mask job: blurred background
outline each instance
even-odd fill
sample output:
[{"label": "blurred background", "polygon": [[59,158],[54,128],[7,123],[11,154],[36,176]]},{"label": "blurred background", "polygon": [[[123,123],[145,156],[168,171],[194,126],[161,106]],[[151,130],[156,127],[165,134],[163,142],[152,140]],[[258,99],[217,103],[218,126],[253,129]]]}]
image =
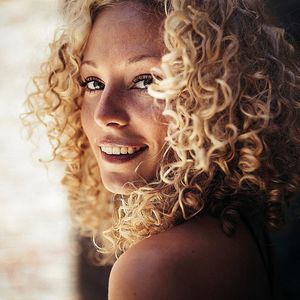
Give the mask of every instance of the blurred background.
[{"label": "blurred background", "polygon": [[52,40],[54,29],[61,22],[59,12],[59,3],[55,0],[0,0],[0,134],[0,199],[1,203],[0,216],[0,300],[77,299],[75,290],[76,278],[76,248],[73,242],[74,238],[71,229],[66,198],[59,184],[61,170],[57,167],[47,171],[37,160],[39,154],[34,152],[34,147],[23,138],[19,117],[26,94],[30,89],[29,80],[31,76],[37,72],[40,62],[46,58],[48,51],[48,43]]},{"label": "blurred background", "polygon": [[[77,236],[72,230],[65,193],[61,190],[60,181],[62,171],[59,166],[54,165],[47,170],[38,162],[38,158],[48,151],[46,144],[38,151],[24,139],[19,118],[26,95],[31,88],[30,77],[38,72],[39,65],[47,56],[49,43],[52,39],[55,28],[62,23],[60,12],[61,0],[0,0],[0,161],[0,286],[0,300],[45,300],[49,299],[78,300],[96,300],[106,299],[107,280],[110,268],[93,267],[88,261],[87,253],[91,245],[90,240],[82,239],[77,243]],[[295,215],[295,211],[292,207],[289,213],[290,222],[282,232],[273,236],[273,240],[277,247],[283,280],[282,284],[286,299],[300,299],[300,268],[299,223]],[[299,45],[300,37],[300,0],[270,0],[269,5],[274,14],[274,20],[280,25],[286,27],[292,42]]]}]

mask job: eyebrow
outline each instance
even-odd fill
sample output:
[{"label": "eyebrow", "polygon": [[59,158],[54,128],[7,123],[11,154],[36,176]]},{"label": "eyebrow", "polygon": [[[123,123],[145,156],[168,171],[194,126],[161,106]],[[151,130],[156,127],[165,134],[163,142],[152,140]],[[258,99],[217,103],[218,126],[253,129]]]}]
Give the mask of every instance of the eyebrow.
[{"label": "eyebrow", "polygon": [[[139,55],[131,57],[127,60],[126,65],[136,63],[141,61],[144,60],[151,58],[161,58],[161,56],[157,55],[153,55],[141,54],[143,55]],[[95,68],[97,68],[97,64],[94,61],[90,60],[84,60],[81,65],[83,65],[85,64],[93,66]]]}]

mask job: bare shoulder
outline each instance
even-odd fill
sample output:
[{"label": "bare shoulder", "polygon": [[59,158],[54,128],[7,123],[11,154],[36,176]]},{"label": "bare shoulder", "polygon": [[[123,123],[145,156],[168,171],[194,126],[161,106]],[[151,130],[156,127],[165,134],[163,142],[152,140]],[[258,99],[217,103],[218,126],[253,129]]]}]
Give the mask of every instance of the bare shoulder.
[{"label": "bare shoulder", "polygon": [[113,267],[109,282],[109,300],[132,299],[140,300],[161,299],[192,299],[268,299],[268,286],[267,277],[256,245],[246,227],[241,223],[234,237],[228,237],[222,232],[218,220],[208,216],[202,216],[145,240],[130,249],[119,258]]}]

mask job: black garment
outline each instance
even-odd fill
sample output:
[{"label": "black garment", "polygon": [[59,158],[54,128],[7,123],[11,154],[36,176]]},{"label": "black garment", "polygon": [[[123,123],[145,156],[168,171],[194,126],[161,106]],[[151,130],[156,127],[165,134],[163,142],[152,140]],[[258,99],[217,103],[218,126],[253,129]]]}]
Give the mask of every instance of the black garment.
[{"label": "black garment", "polygon": [[242,214],[241,218],[248,228],[251,233],[254,240],[256,244],[260,254],[266,271],[268,276],[271,291],[272,295],[272,299],[277,300],[284,300],[281,288],[281,284],[279,282],[278,265],[274,247],[269,235],[267,231],[265,230],[261,220],[250,216],[246,214]]}]

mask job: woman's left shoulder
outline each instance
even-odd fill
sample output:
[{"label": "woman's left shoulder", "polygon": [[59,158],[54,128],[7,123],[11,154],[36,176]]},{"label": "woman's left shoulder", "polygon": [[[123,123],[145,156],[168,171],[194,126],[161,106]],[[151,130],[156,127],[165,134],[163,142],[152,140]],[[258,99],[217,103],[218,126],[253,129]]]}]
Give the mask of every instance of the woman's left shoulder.
[{"label": "woman's left shoulder", "polygon": [[124,253],[117,261],[113,267],[110,278],[109,291],[110,300],[129,299],[192,299],[268,299],[268,283],[259,252],[245,225],[241,223],[234,235],[229,237],[224,234],[218,220],[207,215],[202,215],[164,232],[144,240]]}]

